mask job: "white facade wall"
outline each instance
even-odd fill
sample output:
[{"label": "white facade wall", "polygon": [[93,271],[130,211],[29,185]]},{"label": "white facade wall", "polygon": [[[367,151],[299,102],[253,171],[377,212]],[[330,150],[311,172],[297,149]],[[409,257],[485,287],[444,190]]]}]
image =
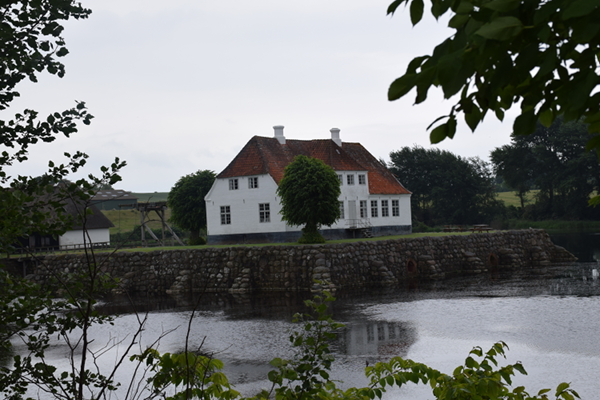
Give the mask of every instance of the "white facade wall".
[{"label": "white facade wall", "polygon": [[[208,235],[222,235],[298,231],[303,227],[292,227],[283,222],[279,213],[281,209],[280,199],[276,195],[277,185],[269,174],[247,177],[216,179],[214,185],[206,196],[207,224]],[[342,182],[340,200],[344,205],[344,216],[333,225],[330,229],[345,229],[356,225],[360,220],[373,226],[407,226],[411,224],[410,194],[398,195],[370,195],[368,187],[368,171],[341,171],[337,172]],[[260,213],[259,204],[269,204],[270,222],[260,222]],[[221,220],[221,207],[229,206],[230,214],[230,224],[223,224]],[[360,212],[360,200],[367,202],[366,215],[362,219]],[[399,215],[393,216],[392,200],[397,200]],[[258,188],[249,188],[250,178],[258,178]],[[382,209],[382,200],[387,200],[388,215],[384,216]],[[230,179],[237,179],[237,189],[230,189]],[[375,217],[372,208],[372,201],[377,201],[377,212]]]},{"label": "white facade wall", "polygon": [[[63,249],[76,248],[83,247],[84,243],[84,230],[73,230],[67,232],[59,237],[59,248]],[[109,244],[110,240],[110,234],[108,228],[101,229],[88,229],[86,234],[90,237],[85,239],[89,247],[91,242],[92,244],[97,243],[105,243]]]}]

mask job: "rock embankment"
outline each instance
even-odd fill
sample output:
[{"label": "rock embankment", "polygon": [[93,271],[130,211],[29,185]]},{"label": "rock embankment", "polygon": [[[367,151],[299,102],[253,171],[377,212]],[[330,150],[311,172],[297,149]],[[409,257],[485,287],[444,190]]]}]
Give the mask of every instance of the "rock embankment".
[{"label": "rock embankment", "polygon": [[[345,289],[375,287],[392,287],[412,279],[438,280],[463,275],[479,274],[490,271],[531,269],[575,261],[575,257],[564,249],[553,244],[544,230],[526,230],[451,236],[359,242],[339,244],[251,247],[205,248],[148,252],[120,252],[110,255],[96,254],[96,261],[101,270],[119,280],[119,292],[154,294],[213,291],[245,292],[258,290],[299,291],[319,289],[314,279],[329,282],[331,289]],[[32,280],[43,282],[55,271],[67,273],[88,267],[83,255],[65,254],[48,256],[28,271]]]}]

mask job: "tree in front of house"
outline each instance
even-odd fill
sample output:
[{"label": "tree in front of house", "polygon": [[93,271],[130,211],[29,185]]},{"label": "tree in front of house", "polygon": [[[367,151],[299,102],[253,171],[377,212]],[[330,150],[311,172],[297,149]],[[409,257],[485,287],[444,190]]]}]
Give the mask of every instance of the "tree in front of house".
[{"label": "tree in front of house", "polygon": [[299,155],[285,168],[284,175],[277,190],[277,194],[281,199],[282,208],[281,213],[283,220],[294,226],[304,225],[299,243],[323,243],[325,240],[319,232],[320,226],[331,226],[340,217],[339,198],[341,192],[339,179],[335,171],[329,166],[320,160],[301,155]]},{"label": "tree in front of house", "polygon": [[216,175],[213,171],[203,170],[181,177],[174,185],[168,195],[167,202],[168,206],[171,210],[171,215],[170,220],[179,227],[190,232],[189,244],[194,245],[205,244],[206,242],[200,235],[201,230],[206,228],[207,223],[206,210],[206,206],[204,198],[213,185]]},{"label": "tree in front of house", "polygon": [[428,150],[419,146],[403,148],[390,154],[391,161],[390,168],[400,182],[410,188],[413,193],[411,200],[413,218],[430,226],[445,224],[458,224],[489,223],[494,217],[503,213],[504,209],[502,205],[495,197],[495,190],[494,179],[488,164],[477,158],[463,158],[450,152],[433,148]]},{"label": "tree in front of house", "polygon": [[596,155],[585,147],[589,137],[586,124],[578,121],[563,122],[562,118],[558,118],[549,128],[539,123],[533,134],[524,136],[512,136],[511,143],[495,149],[490,155],[497,174],[502,177],[508,186],[517,191],[520,196],[524,196],[528,191],[534,188],[539,190],[535,204],[526,207],[524,217],[530,219],[564,218],[571,219],[593,219],[600,216],[599,211],[587,206],[591,195],[600,189],[600,167]]}]

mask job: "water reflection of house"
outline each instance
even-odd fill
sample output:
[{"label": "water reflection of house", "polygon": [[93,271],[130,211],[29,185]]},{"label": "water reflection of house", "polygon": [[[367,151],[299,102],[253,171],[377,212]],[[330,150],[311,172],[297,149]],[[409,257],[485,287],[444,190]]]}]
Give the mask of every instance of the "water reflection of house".
[{"label": "water reflection of house", "polygon": [[405,356],[409,348],[416,340],[416,333],[415,329],[406,323],[398,322],[376,321],[378,322],[354,323],[347,323],[343,332],[339,334],[337,344],[339,347],[339,352],[347,355],[377,355],[393,357],[394,356]]}]

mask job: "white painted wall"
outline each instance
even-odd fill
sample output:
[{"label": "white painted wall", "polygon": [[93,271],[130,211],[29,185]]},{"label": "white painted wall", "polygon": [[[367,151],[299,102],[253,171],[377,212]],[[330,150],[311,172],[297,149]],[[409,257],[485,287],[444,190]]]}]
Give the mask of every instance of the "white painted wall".
[{"label": "white painted wall", "polygon": [[[84,230],[72,230],[74,231],[69,231],[59,237],[59,247],[62,249],[66,249],[76,247],[83,247],[84,243]],[[89,248],[89,243],[110,243],[110,235],[108,227],[103,229],[90,229],[86,232],[89,236],[89,239],[86,237]]]},{"label": "white painted wall", "polygon": [[[279,213],[281,209],[280,199],[276,196],[277,185],[270,175],[257,175],[259,184],[258,188],[250,189],[248,183],[249,177],[238,177],[232,179],[238,179],[238,190],[229,190],[229,178],[215,180],[213,186],[205,198],[207,213],[207,225],[208,235],[221,235],[294,231],[298,231],[303,227],[292,227],[283,222]],[[350,206],[355,200],[356,218],[360,218],[360,200],[367,200],[368,220],[372,226],[378,226],[411,225],[410,195],[370,195],[368,188],[368,171],[342,171],[336,173],[342,176],[341,194],[339,199],[344,202],[344,217],[331,226],[332,229],[344,229],[348,227],[348,220],[351,215]],[[261,223],[259,219],[259,203],[270,203],[270,223]],[[227,225],[221,224],[221,206],[230,206],[231,212],[231,224]],[[399,200],[400,210],[400,216],[392,217],[392,200]],[[382,218],[381,205],[381,200],[388,200],[389,216]],[[371,209],[371,200],[378,200],[378,217],[372,217]],[[365,184],[359,184],[358,174],[365,175]],[[354,175],[354,184],[348,185],[348,175]]]}]

